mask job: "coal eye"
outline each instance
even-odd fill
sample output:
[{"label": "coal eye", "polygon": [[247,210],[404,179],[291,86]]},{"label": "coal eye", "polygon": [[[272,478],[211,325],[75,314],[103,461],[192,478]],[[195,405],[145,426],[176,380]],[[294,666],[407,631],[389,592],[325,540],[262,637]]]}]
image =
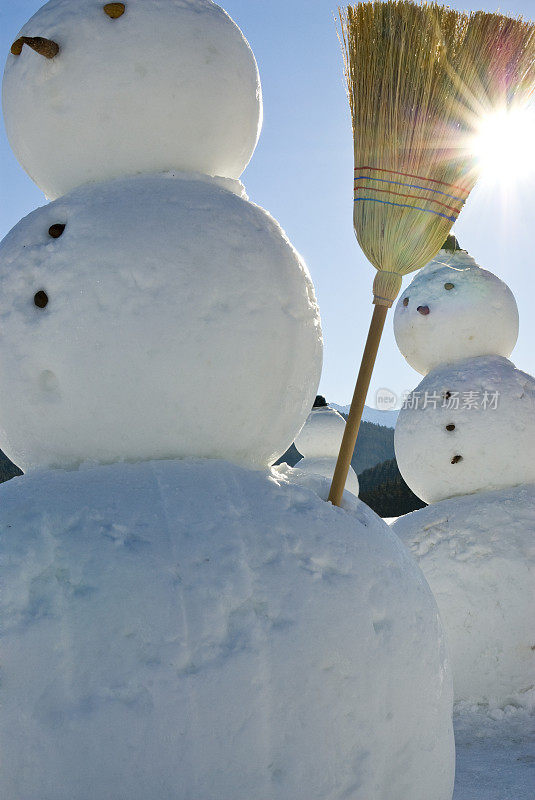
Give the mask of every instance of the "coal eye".
[{"label": "coal eye", "polygon": [[47,294],[43,290],[39,290],[34,296],[34,302],[35,306],[42,309],[45,308],[49,301]]},{"label": "coal eye", "polygon": [[454,431],[456,427],[455,424],[451,423],[446,425],[446,430],[450,432]]},{"label": "coal eye", "polygon": [[112,19],[116,19],[123,15],[125,11],[125,3],[113,2],[105,5],[103,7],[104,12]]},{"label": "coal eye", "polygon": [[66,225],[60,223],[56,223],[51,226],[48,230],[48,235],[55,239],[60,237],[63,233],[65,229]]},{"label": "coal eye", "polygon": [[409,298],[407,297],[406,296],[403,300],[403,306],[406,307],[408,306],[409,302]]},{"label": "coal eye", "polygon": [[451,464],[455,464],[461,462],[463,459],[464,458],[460,455],[456,455],[452,458],[451,463]]},{"label": "coal eye", "polygon": [[447,290],[450,290],[454,288],[454,284],[449,282],[448,282],[444,284],[444,288]]}]

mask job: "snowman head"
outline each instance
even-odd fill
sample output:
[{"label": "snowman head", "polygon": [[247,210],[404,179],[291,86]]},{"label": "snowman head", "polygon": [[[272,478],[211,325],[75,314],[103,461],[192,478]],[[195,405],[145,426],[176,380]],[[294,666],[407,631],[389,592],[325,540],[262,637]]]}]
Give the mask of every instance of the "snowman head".
[{"label": "snowman head", "polygon": [[51,200],[81,184],[130,174],[179,169],[238,179],[254,151],[261,123],[261,93],[258,72],[253,53],[238,27],[221,8],[209,0],[127,0],[123,3],[106,3],[95,0],[50,0],[25,25],[15,37],[7,59],[3,84],[3,103],[6,127],[12,149],[26,171]]},{"label": "snowman head", "polygon": [[518,311],[514,296],[505,283],[492,273],[479,267],[464,250],[453,251],[441,250],[437,257],[421,270],[401,295],[395,309],[394,330],[398,347],[410,365],[423,375],[441,364],[449,364],[468,357],[487,355],[510,356],[518,337]]}]

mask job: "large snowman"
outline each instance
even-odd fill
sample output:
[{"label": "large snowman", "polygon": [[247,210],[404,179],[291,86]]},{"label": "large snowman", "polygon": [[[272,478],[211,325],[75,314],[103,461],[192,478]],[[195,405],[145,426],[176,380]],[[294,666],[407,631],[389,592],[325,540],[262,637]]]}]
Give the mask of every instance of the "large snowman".
[{"label": "large snowman", "polygon": [[321,330],[313,287],[305,265],[270,214],[249,202],[237,178],[254,149],[262,107],[254,57],[239,30],[224,12],[208,0],[133,0],[124,4],[52,0],[15,36],[4,79],[4,106],[12,145],[31,175],[55,201],[22,219],[0,246],[2,353],[0,379],[0,444],[28,473],[0,488],[3,642],[0,795],[15,800],[324,800],[451,800],[453,772],[450,677],[436,605],[422,574],[387,526],[369,509],[347,493],[343,510],[327,504],[324,479],[303,473],[300,482],[269,466],[299,433],[316,392],[321,365]]},{"label": "large snowman", "polygon": [[535,665],[533,607],[535,588],[533,538],[535,531],[535,378],[517,369],[507,358],[516,343],[518,315],[513,295],[501,280],[480,267],[453,241],[418,275],[400,297],[395,314],[395,335],[403,354],[425,377],[411,394],[400,413],[395,432],[395,450],[401,473],[412,490],[430,506],[398,519],[392,529],[408,545],[425,574],[436,597],[444,622],[453,666],[455,695],[458,700],[496,704],[531,704]]}]

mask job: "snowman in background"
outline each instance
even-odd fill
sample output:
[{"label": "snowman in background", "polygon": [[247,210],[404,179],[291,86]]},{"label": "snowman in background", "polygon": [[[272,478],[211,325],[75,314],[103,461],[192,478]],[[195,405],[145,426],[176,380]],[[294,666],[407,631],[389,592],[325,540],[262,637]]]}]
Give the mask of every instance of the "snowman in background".
[{"label": "snowman in background", "polygon": [[428,580],[438,602],[446,630],[454,676],[455,699],[477,703],[530,705],[533,701],[532,690],[535,662],[533,616],[534,585],[535,481],[535,379],[515,367],[508,359],[517,339],[518,313],[512,292],[499,278],[480,268],[452,237],[435,259],[422,270],[402,294],[396,308],[394,320],[396,340],[407,361],[425,376],[401,409],[395,431],[396,460],[406,482],[429,506],[398,519],[392,529],[409,547]]},{"label": "snowman in background", "polygon": [[[317,396],[314,403],[313,408],[295,441],[296,448],[303,457],[296,465],[296,469],[308,473],[320,475],[331,481],[333,476],[346,423],[343,417],[334,409],[330,408],[322,396]],[[350,467],[346,483],[345,489],[358,498],[359,491],[358,478],[353,468]]]},{"label": "snowman in background", "polygon": [[130,0],[125,3],[50,0],[15,37],[3,81],[4,110],[11,144],[32,177],[53,200],[21,221],[0,244],[2,334],[0,368],[0,445],[27,473],[0,488],[0,532],[3,696],[0,735],[4,756],[0,779],[1,797],[46,800],[223,800],[317,800],[334,795],[359,800],[451,800],[454,762],[450,678],[436,605],[420,571],[378,515],[347,493],[343,510],[326,503],[325,481],[310,475],[298,484],[269,467],[301,429],[318,387],[322,347],[318,307],[307,268],[273,217],[249,201],[238,178],[256,146],[262,107],[257,67],[248,43],[228,15],[209,0]]}]

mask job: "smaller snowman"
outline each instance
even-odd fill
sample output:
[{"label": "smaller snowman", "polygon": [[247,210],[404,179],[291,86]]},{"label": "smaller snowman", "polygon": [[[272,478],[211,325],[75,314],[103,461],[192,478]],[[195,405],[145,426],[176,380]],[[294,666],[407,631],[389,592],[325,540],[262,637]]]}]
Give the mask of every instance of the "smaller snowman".
[{"label": "smaller snowman", "polygon": [[518,314],[513,294],[500,279],[479,267],[451,236],[436,258],[422,270],[400,297],[394,319],[396,341],[408,362],[426,376],[406,400],[395,429],[395,451],[400,470],[409,487],[430,506],[399,518],[392,528],[411,550],[435,594],[445,626],[452,661],[456,700],[503,705],[508,703],[527,704],[535,672],[534,632],[532,618],[535,559],[532,544],[535,527],[535,378],[517,369],[507,358],[515,345],[518,329]]},{"label": "smaller snowman", "polygon": [[[318,395],[315,400],[313,408],[295,441],[296,448],[303,457],[296,465],[296,469],[301,471],[319,475],[332,480],[345,427],[345,420],[337,411],[328,406],[324,397]],[[345,489],[357,497],[359,492],[359,485],[357,476],[354,470],[350,467]]]}]

